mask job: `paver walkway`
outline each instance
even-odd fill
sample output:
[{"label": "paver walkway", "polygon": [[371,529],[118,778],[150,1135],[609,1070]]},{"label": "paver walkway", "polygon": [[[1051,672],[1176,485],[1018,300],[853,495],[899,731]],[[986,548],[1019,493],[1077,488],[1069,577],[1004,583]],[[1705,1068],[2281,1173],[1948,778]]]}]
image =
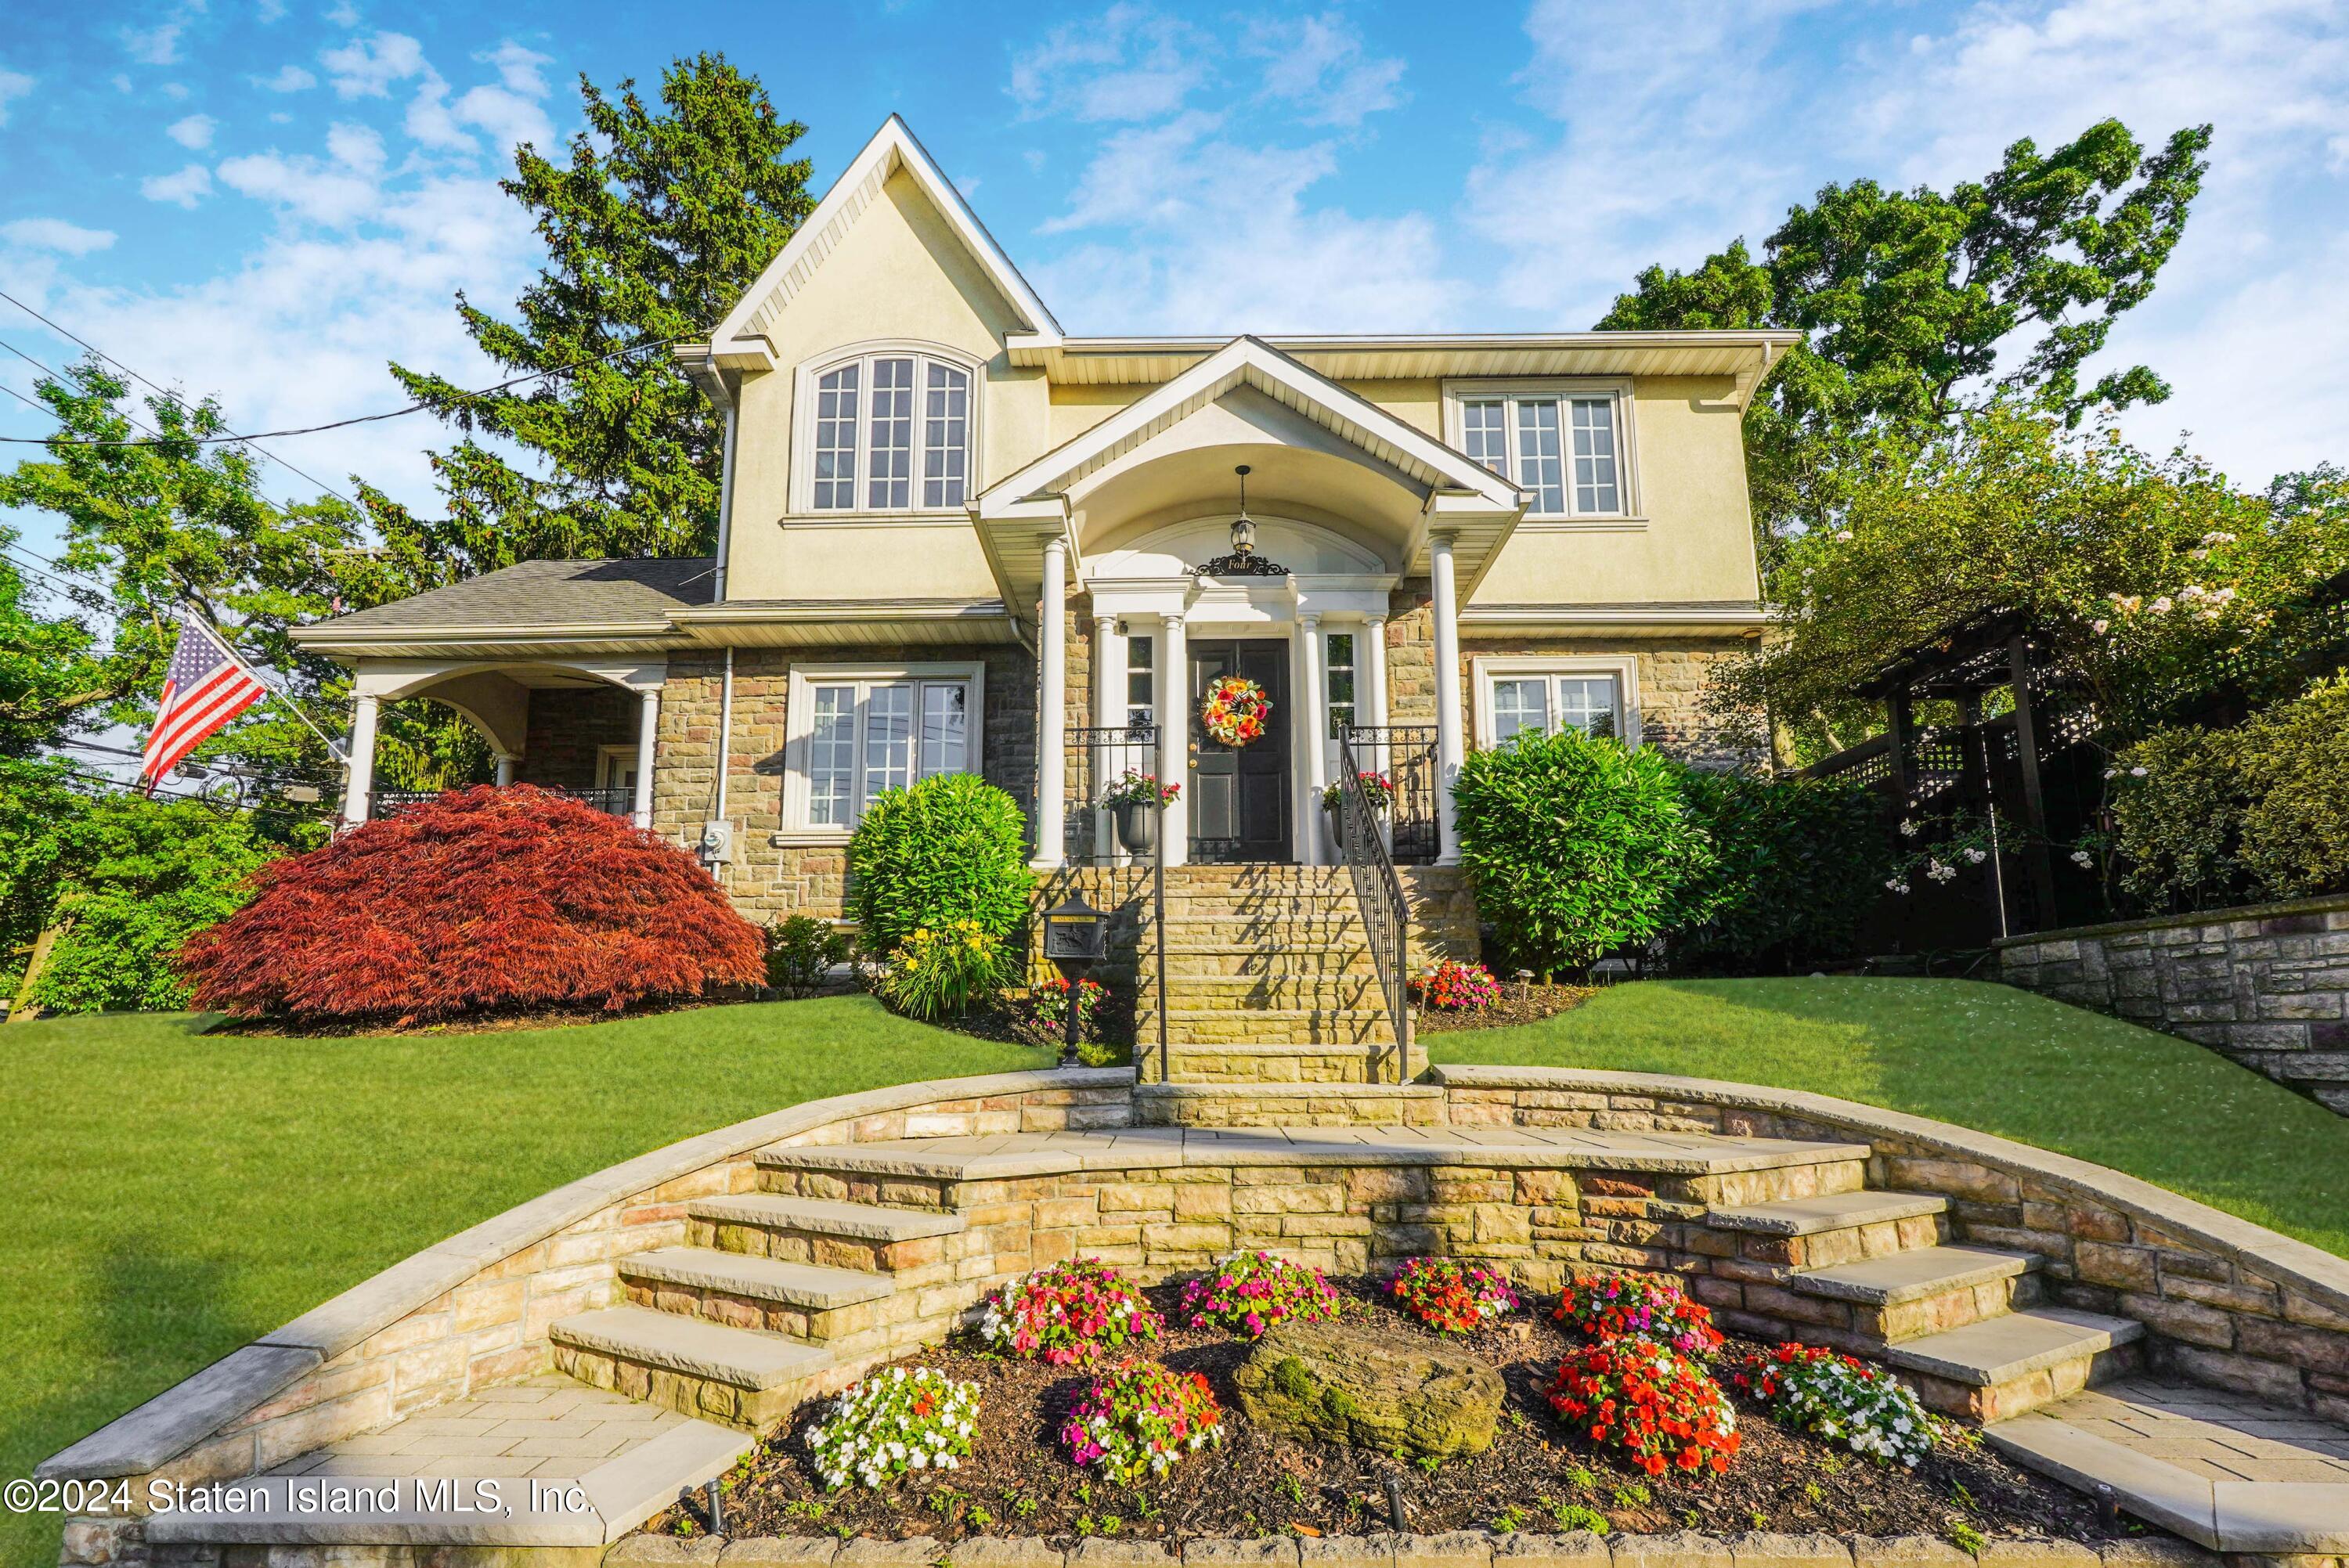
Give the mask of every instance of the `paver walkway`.
[{"label": "paver walkway", "polygon": [[2124,1507],[2210,1548],[2234,1553],[2349,1552],[2349,1429],[2234,1392],[2136,1377],[2100,1386],[1985,1430],[1986,1439],[2020,1462],[2063,1479],[2112,1487]]},{"label": "paver walkway", "polygon": [[379,1431],[356,1436],[303,1456],[270,1473],[280,1475],[393,1477],[419,1476],[576,1479],[675,1429],[703,1425],[680,1413],[548,1374],[430,1408]]}]

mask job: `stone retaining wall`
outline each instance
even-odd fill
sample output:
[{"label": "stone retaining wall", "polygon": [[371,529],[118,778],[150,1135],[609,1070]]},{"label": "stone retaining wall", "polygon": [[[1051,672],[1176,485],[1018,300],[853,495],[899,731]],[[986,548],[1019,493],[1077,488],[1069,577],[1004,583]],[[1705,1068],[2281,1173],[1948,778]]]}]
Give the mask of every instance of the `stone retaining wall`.
[{"label": "stone retaining wall", "polygon": [[2349,895],[2034,934],[1997,944],[2001,978],[2012,985],[2175,1034],[2204,1045],[2349,1116]]},{"label": "stone retaining wall", "polygon": [[[2336,1421],[2349,1421],[2349,1262],[2114,1171],[1996,1137],[1829,1097],[1697,1079],[1570,1069],[1443,1067],[1449,1120],[1455,1123],[1702,1131],[1771,1138],[1847,1140],[1870,1143],[1869,1187],[1946,1195],[1954,1239],[2042,1255],[2044,1277],[2058,1304],[2137,1319],[2147,1325],[2154,1365],[2188,1379],[2252,1394]],[[1716,1284],[1713,1298],[1733,1312],[1753,1304],[1724,1302]]]}]

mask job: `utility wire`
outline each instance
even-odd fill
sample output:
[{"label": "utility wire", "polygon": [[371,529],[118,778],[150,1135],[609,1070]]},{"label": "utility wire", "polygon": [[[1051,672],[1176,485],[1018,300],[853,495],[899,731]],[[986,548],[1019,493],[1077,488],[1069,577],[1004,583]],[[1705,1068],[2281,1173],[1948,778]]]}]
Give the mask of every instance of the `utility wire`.
[{"label": "utility wire", "polygon": [[[261,432],[254,436],[233,435],[177,438],[177,442],[193,445],[226,444],[313,434],[394,419],[428,409],[429,405],[419,402],[394,410],[311,426]],[[459,394],[459,401],[477,399],[533,381],[545,380],[597,364],[662,348],[683,339],[672,337],[618,349],[604,355],[513,377],[486,388]],[[97,439],[55,437],[42,438],[0,437],[0,443],[91,447],[140,447],[168,443],[153,440]]]},{"label": "utility wire", "polygon": [[[0,291],[0,296],[62,335],[78,344],[92,354],[114,365],[135,379],[184,408],[189,407],[185,400],[179,393],[160,387],[125,363],[99,350],[94,346],[4,291]],[[252,443],[245,438],[239,437],[257,454],[274,462],[313,485],[334,495],[357,510],[362,510],[356,500],[297,468],[290,462]],[[31,358],[11,348],[22,357]]]}]

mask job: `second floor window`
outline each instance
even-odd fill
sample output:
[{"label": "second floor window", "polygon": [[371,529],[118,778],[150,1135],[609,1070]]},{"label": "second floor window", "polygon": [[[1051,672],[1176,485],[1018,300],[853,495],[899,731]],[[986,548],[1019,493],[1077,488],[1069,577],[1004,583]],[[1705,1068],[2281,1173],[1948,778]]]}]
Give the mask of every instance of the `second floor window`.
[{"label": "second floor window", "polygon": [[1460,405],[1462,448],[1468,456],[1533,494],[1531,514],[1550,516],[1617,515],[1624,511],[1617,397],[1610,396],[1513,395],[1464,397]]},{"label": "second floor window", "polygon": [[817,377],[812,500],[817,510],[896,511],[960,507],[966,500],[969,473],[971,372],[963,366],[927,356],[884,353],[838,365]]}]

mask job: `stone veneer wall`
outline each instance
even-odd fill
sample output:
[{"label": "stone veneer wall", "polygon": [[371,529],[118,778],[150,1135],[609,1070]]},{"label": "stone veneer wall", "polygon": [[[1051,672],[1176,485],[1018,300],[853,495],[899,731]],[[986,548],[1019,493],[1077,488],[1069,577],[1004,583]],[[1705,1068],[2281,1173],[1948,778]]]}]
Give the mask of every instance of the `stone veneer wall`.
[{"label": "stone veneer wall", "polygon": [[[1470,624],[1462,626],[1460,681],[1468,748],[1479,747],[1470,661],[1480,655],[1537,655],[1630,656],[1636,660],[1643,741],[1694,764],[1727,768],[1755,759],[1752,750],[1737,742],[1721,718],[1703,710],[1703,687],[1717,666],[1743,655],[1751,645],[1734,637],[1601,638],[1541,635]],[[1396,723],[1433,723],[1435,710],[1433,610],[1426,581],[1413,579],[1394,592],[1386,629],[1390,720]]]},{"label": "stone veneer wall", "polygon": [[2035,934],[1997,944],[2001,978],[2012,985],[2172,1033],[2207,1046],[2340,1113],[2349,1116],[2349,894]]},{"label": "stone veneer wall", "polygon": [[[1946,1195],[1954,1239],[2042,1255],[2044,1277],[2056,1304],[2134,1318],[2145,1324],[2154,1365],[2178,1376],[2307,1409],[2329,1420],[2349,1421],[2349,1261],[2106,1168],[1967,1129],[1823,1096],[1705,1080],[1576,1069],[1440,1068],[1453,1124],[1581,1127],[1717,1132],[1744,1136],[1863,1140],[1872,1145],[1868,1186]],[[1740,1282],[1715,1264],[1693,1287],[1724,1314],[1766,1315],[1788,1305],[1768,1281]],[[1632,1255],[1593,1261],[1639,1263]]]},{"label": "stone veneer wall", "polygon": [[[1033,657],[1017,646],[930,645],[925,646],[737,649],[727,812],[736,826],[736,855],[722,880],[737,908],[754,922],[800,913],[837,919],[843,915],[847,861],[842,846],[775,845],[771,841],[781,830],[789,672],[794,664],[980,663],[984,666],[982,776],[1008,792],[1032,820],[1036,770],[1036,681]],[[673,655],[659,715],[653,827],[664,836],[693,843],[714,806],[713,758],[718,743],[723,686],[723,654]]]}]

